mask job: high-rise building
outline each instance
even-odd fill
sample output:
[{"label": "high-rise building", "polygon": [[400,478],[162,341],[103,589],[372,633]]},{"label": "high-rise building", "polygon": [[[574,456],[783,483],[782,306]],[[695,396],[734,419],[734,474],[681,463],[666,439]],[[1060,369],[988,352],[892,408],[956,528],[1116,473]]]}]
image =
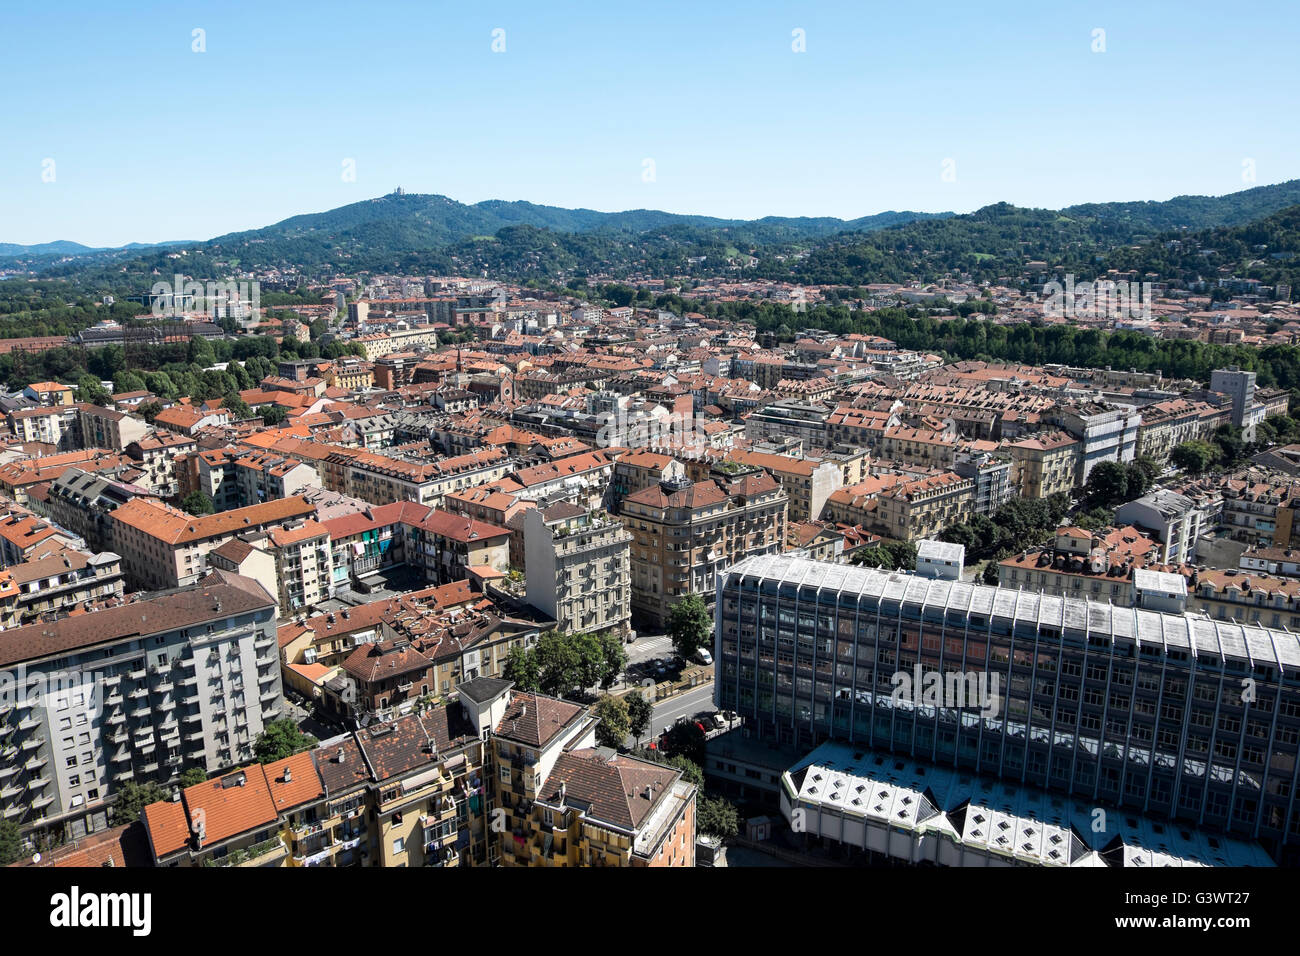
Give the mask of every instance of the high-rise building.
[{"label": "high-rise building", "polygon": [[277,599],[253,580],[215,570],[191,587],[103,610],[5,631],[0,654],[0,813],[23,827],[66,833],[73,838],[107,827],[107,805],[125,782],[172,781],[185,769],[196,765],[210,773],[254,758],[253,745],[266,724],[280,715],[283,703],[275,625]]},{"label": "high-rise building", "polygon": [[[743,715],[753,734],[808,748],[831,739],[1080,797],[1108,806],[1260,843],[1280,862],[1299,860],[1300,818],[1294,799],[1300,727],[1300,636],[1286,631],[1165,612],[776,556],[751,557],[719,576],[715,644],[717,705]],[[899,701],[900,687],[936,687],[940,695]]]}]

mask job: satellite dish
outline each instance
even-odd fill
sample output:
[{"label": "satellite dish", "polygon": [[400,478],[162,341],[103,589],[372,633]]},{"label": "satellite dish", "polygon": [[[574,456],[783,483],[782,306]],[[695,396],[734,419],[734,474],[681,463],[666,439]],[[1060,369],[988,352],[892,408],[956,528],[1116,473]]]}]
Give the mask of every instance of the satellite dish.
[{"label": "satellite dish", "polygon": [[35,864],[39,864],[42,857],[40,852],[33,853],[32,862]]}]

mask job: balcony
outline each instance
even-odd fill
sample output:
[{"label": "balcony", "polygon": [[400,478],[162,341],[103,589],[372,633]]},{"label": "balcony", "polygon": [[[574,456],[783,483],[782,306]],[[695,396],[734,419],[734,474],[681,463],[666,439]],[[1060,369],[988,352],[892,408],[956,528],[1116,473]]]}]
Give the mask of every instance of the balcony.
[{"label": "balcony", "polygon": [[22,742],[21,747],[22,751],[30,751],[38,749],[45,743],[46,738],[42,736],[27,739]]},{"label": "balcony", "polygon": [[29,715],[21,720],[17,725],[17,729],[21,731],[25,731],[34,729],[42,723],[37,717]]},{"label": "balcony", "polygon": [[233,850],[220,859],[205,861],[204,866],[221,867],[252,867],[273,866],[287,856],[288,850],[280,838],[276,836],[244,849]]},{"label": "balcony", "polygon": [[33,772],[40,769],[46,765],[48,761],[45,757],[39,756],[35,756],[23,764],[24,768],[29,772]]}]

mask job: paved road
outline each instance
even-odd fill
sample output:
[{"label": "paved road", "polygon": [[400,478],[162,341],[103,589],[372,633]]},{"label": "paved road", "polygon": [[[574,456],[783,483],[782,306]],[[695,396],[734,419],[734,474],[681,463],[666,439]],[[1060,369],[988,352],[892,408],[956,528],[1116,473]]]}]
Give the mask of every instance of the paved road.
[{"label": "paved road", "polygon": [[[642,738],[643,743],[658,737],[665,726],[675,723],[679,717],[691,716],[698,712],[713,709],[713,682],[708,682],[691,689],[685,693],[655,704],[651,725],[646,737]],[[635,746],[635,740],[630,737],[624,743],[629,747]]]},{"label": "paved road", "polygon": [[639,636],[635,642],[627,646],[627,651],[629,663],[634,663],[655,658],[670,657],[673,652],[671,637],[667,635],[647,635],[643,637]]}]

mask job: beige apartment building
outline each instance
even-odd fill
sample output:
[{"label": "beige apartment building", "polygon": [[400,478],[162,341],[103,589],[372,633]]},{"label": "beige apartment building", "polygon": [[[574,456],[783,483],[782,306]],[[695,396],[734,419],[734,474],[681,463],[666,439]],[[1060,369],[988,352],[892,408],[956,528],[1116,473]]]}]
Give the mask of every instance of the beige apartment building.
[{"label": "beige apartment building", "polygon": [[895,461],[943,469],[951,468],[955,462],[958,446],[957,440],[943,433],[921,428],[898,427],[887,429],[880,444],[880,458]]},{"label": "beige apartment building", "polygon": [[121,555],[128,580],[136,588],[151,589],[173,588],[193,583],[205,572],[207,553],[236,536],[264,530],[313,514],[316,508],[300,495],[210,515],[194,516],[151,499],[135,498],[112,511],[114,546]]},{"label": "beige apartment building", "polygon": [[121,452],[131,443],[140,441],[150,430],[150,426],[143,420],[132,416],[121,410],[85,403],[77,405],[82,446],[106,447]]},{"label": "beige apartment building", "polygon": [[814,521],[819,519],[827,501],[833,493],[843,486],[843,472],[837,464],[827,461],[813,461],[774,454],[734,450],[727,455],[730,461],[768,471],[779,481],[789,497],[789,517],[791,521]]},{"label": "beige apartment building", "polygon": [[[527,602],[553,619],[561,631],[596,632],[611,630],[623,635],[629,630],[631,611],[631,576],[630,547],[633,537],[622,524],[603,512],[586,512],[564,502],[552,509],[531,509],[524,518],[525,533]],[[559,508],[572,513],[553,521],[551,513]]]},{"label": "beige apartment building", "polygon": [[752,555],[779,553],[785,544],[789,497],[776,479],[765,473],[748,474],[721,485],[717,480],[694,482],[674,478],[625,498],[620,518],[632,535],[632,613],[651,628],[665,627],[671,607],[687,596],[696,593],[712,604],[718,575],[732,565]]},{"label": "beige apartment building", "polygon": [[1012,483],[1021,498],[1045,498],[1057,492],[1071,492],[1075,486],[1081,446],[1079,440],[1061,430],[1037,435],[1003,446],[1012,458]]},{"label": "beige apartment building", "polygon": [[439,505],[444,495],[498,480],[511,471],[514,463],[502,449],[486,449],[455,457],[422,462],[411,462],[367,451],[340,448],[333,451],[320,463],[320,474],[325,488],[379,505],[403,501],[410,501],[428,505]]},{"label": "beige apartment building", "polygon": [[1168,464],[1171,451],[1180,444],[1197,438],[1202,432],[1202,415],[1207,406],[1182,399],[1175,399],[1142,407],[1142,418],[1138,433],[1137,456],[1150,458],[1162,465]]},{"label": "beige apartment building", "polygon": [[966,521],[974,512],[975,481],[949,472],[902,483],[881,492],[877,499],[874,517],[870,520],[877,532],[888,538],[911,540],[933,536],[952,524]]}]

